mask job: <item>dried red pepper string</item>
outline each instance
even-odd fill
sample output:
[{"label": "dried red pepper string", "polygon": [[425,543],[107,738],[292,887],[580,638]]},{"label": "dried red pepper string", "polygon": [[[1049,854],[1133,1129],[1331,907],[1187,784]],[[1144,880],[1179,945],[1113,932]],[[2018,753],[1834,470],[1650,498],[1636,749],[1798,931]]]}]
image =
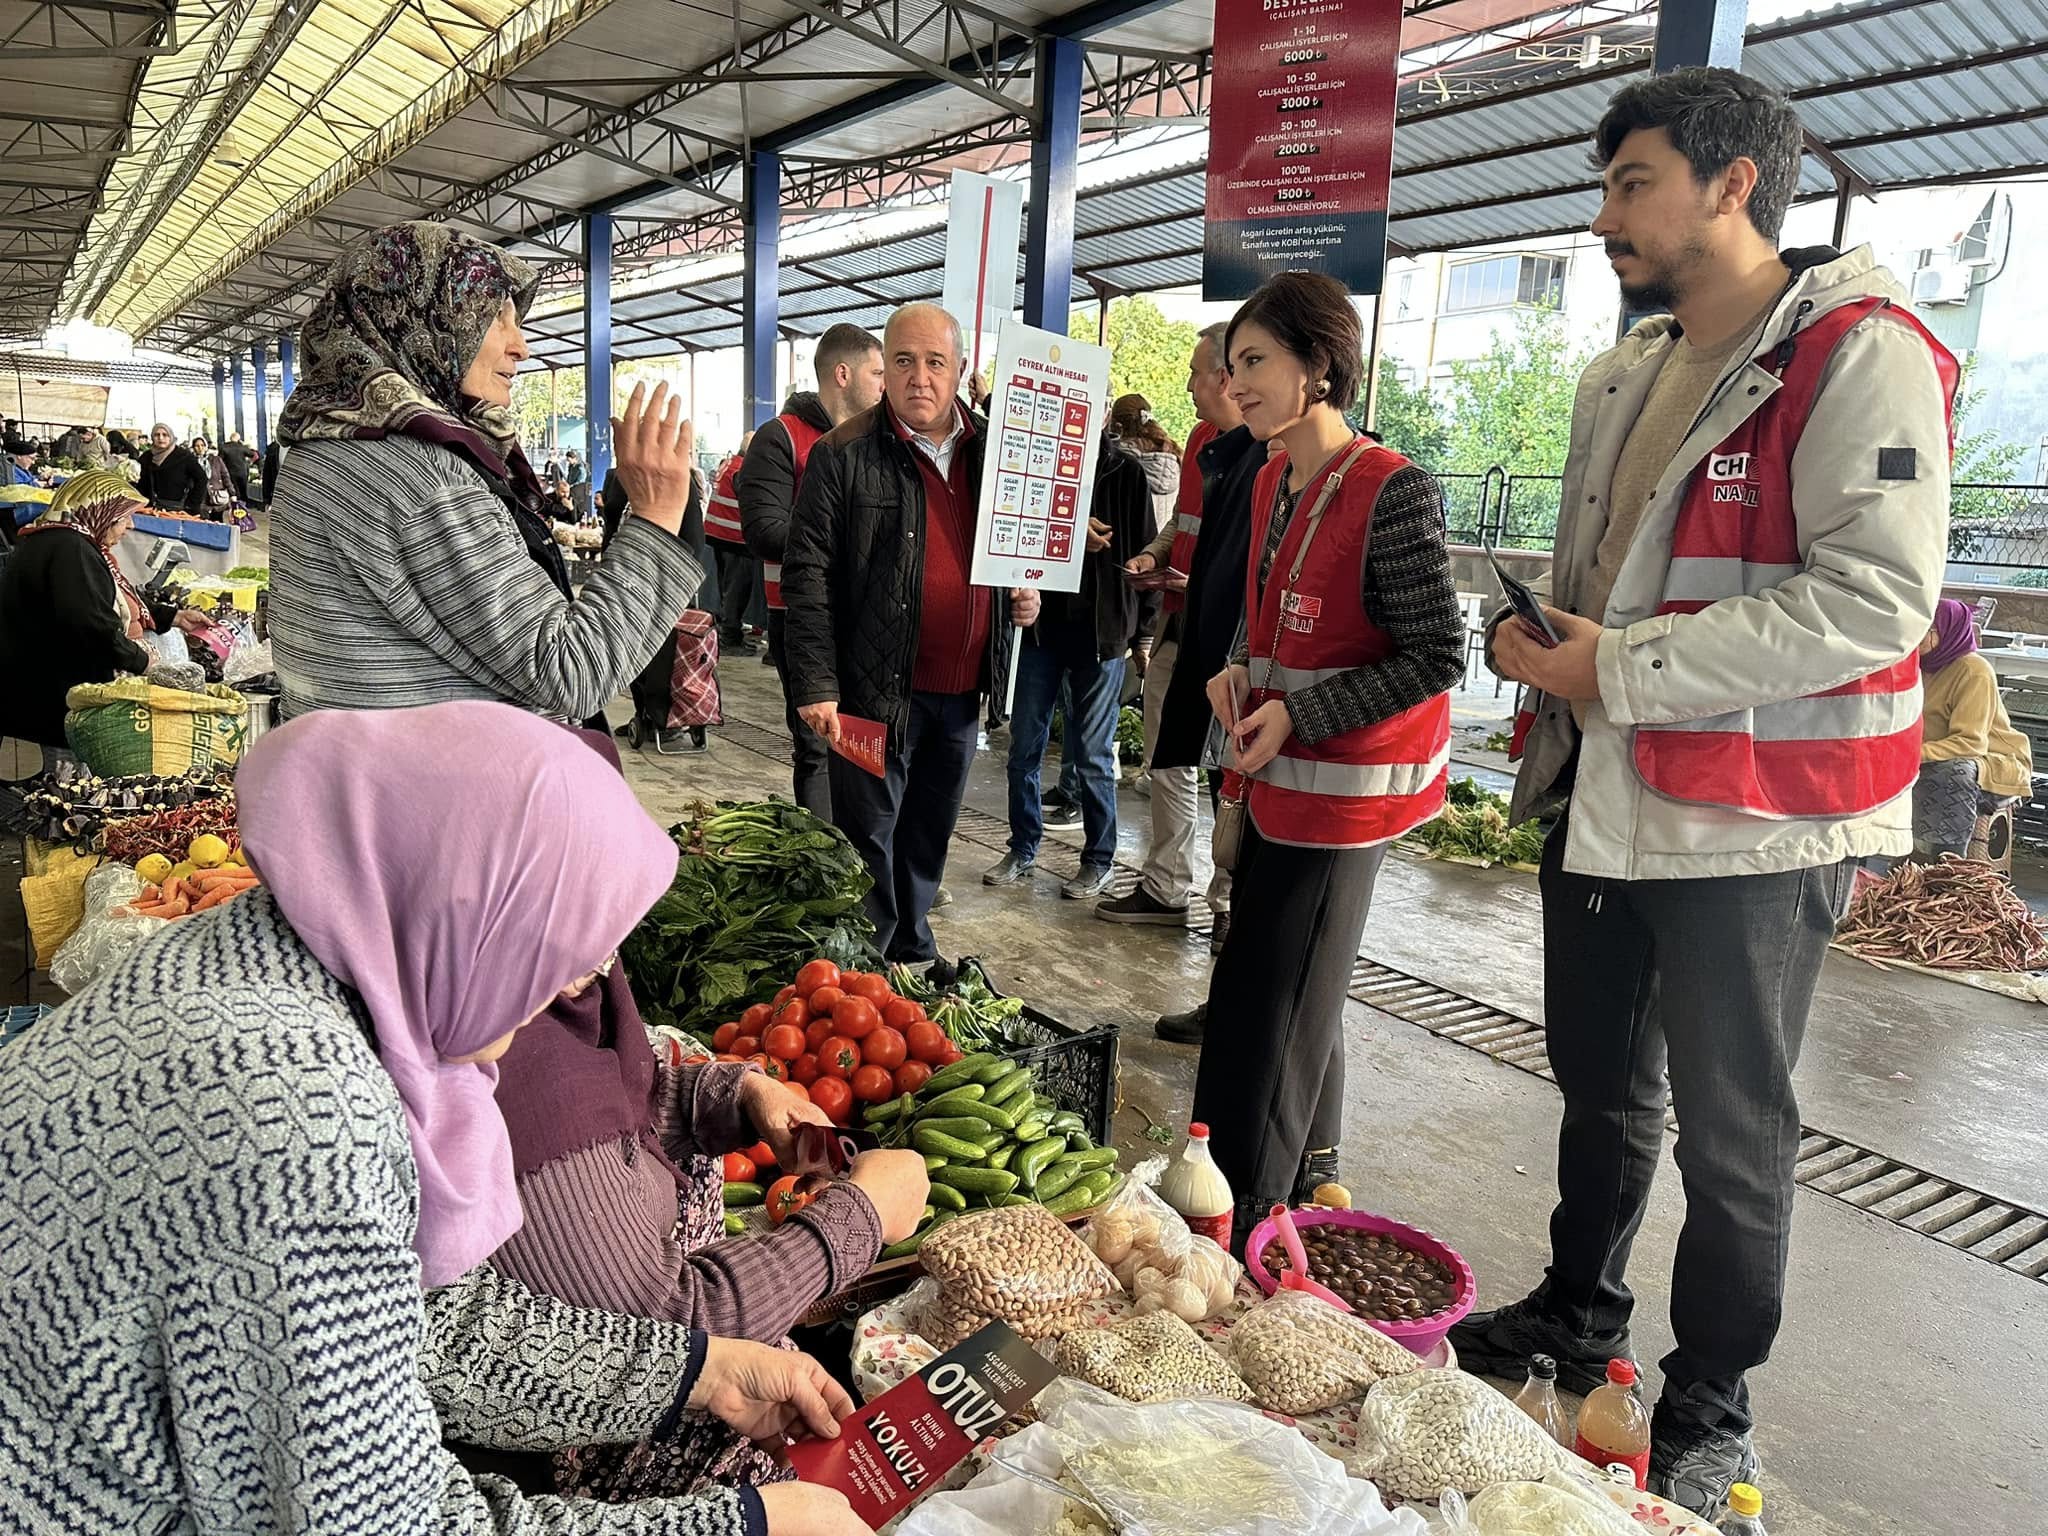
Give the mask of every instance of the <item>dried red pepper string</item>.
[{"label": "dried red pepper string", "polygon": [[223,838],[232,849],[240,845],[235,826],[235,806],[232,798],[201,802],[108,824],[105,833],[105,852],[111,857],[131,864],[152,854],[161,854],[176,861],[184,858],[194,837],[211,834]]}]

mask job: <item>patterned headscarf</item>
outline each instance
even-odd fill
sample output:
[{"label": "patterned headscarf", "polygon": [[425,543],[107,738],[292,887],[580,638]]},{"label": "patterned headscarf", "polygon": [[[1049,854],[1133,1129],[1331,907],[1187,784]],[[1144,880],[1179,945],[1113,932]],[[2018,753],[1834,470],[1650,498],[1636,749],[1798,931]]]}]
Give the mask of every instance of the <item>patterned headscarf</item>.
[{"label": "patterned headscarf", "polygon": [[23,531],[23,535],[67,528],[90,539],[105,561],[116,583],[115,610],[125,624],[133,620],[146,630],[155,628],[150,611],[119,566],[111,550],[102,542],[107,532],[122,519],[147,506],[147,500],[118,472],[94,469],[71,477],[53,496],[49,509]]}]

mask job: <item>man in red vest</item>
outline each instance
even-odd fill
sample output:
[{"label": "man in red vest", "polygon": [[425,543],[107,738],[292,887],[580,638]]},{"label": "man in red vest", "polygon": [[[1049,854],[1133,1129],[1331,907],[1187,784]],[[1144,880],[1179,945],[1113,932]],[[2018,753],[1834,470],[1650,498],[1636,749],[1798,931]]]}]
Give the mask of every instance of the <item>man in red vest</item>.
[{"label": "man in red vest", "polygon": [[1491,651],[1497,671],[1532,688],[1512,817],[1561,811],[1542,858],[1548,1055],[1564,1100],[1549,1276],[1524,1302],[1469,1317],[1452,1335],[1464,1367],[1497,1374],[1541,1351],[1559,1360],[1561,1384],[1586,1392],[1630,1346],[1626,1265],[1663,1143],[1667,1069],[1687,1208],[1671,1283],[1675,1350],[1664,1358],[1647,1486],[1713,1519],[1733,1482],[1755,1480],[1747,1371],[1766,1360],[1780,1321],[1801,1123],[1792,1078],[1824,954],[1863,856],[1908,853],[1920,734],[1916,645],[1928,630],[1945,562],[1954,361],[1913,319],[1904,293],[1867,250],[1776,249],[1803,150],[1799,119],[1776,90],[1727,69],[1685,69],[1624,88],[1596,131],[1606,195],[1595,223],[1631,309],[1665,309],[1592,364],[1579,387],[1547,599],[1554,649],[1523,619],[1496,620]]},{"label": "man in red vest", "polygon": [[823,739],[801,724],[788,690],[782,566],[792,513],[809,453],[819,438],[840,424],[875,407],[883,395],[881,342],[861,326],[840,322],[824,332],[812,360],[819,388],[790,395],[781,414],[757,432],[744,466],[734,481],[747,547],[759,561],[768,616],[768,641],[771,658],[784,687],[786,716],[794,747],[793,788],[796,802],[821,817],[830,818],[829,751]]},{"label": "man in red vest", "polygon": [[864,904],[877,930],[875,943],[892,962],[921,963],[938,955],[928,921],[977,743],[982,698],[1000,715],[1013,653],[1013,627],[1029,627],[1039,615],[1040,595],[1030,588],[995,592],[970,582],[987,422],[966,410],[958,397],[965,365],[959,322],[934,303],[911,303],[893,313],[883,334],[884,399],[841,424],[812,446],[792,519],[784,562],[788,694],[804,724],[828,743],[840,739],[842,713],[886,726],[885,772],[879,777],[836,753],[829,762],[833,819],[861,854],[875,880]]},{"label": "man in red vest", "polygon": [[757,649],[748,634],[746,616],[755,588],[757,564],[748,551],[735,486],[755,433],[747,431],[735,452],[719,466],[705,516],[705,534],[716,558],[720,615],[719,640],[721,656],[754,654]]}]

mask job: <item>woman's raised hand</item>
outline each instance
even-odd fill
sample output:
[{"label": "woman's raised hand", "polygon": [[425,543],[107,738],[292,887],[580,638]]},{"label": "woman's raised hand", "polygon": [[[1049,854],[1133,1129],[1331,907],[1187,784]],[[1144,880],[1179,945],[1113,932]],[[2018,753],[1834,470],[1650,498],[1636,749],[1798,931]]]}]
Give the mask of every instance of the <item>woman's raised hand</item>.
[{"label": "woman's raised hand", "polygon": [[690,489],[690,473],[694,451],[694,425],[682,415],[680,395],[671,393],[666,382],[656,384],[650,398],[645,382],[635,385],[622,418],[612,418],[616,466],[633,514],[654,522],[672,534],[680,533]]}]

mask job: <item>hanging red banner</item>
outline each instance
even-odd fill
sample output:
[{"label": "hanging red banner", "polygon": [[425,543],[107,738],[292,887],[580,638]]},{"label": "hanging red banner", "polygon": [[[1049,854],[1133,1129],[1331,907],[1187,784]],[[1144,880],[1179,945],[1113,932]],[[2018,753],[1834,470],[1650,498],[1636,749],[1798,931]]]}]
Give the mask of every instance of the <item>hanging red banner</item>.
[{"label": "hanging red banner", "polygon": [[1401,0],[1216,0],[1209,159],[1207,168],[1204,299],[1246,298],[1268,277],[1285,269],[1326,272],[1359,296],[1380,292],[1384,274],[1402,7]]}]

